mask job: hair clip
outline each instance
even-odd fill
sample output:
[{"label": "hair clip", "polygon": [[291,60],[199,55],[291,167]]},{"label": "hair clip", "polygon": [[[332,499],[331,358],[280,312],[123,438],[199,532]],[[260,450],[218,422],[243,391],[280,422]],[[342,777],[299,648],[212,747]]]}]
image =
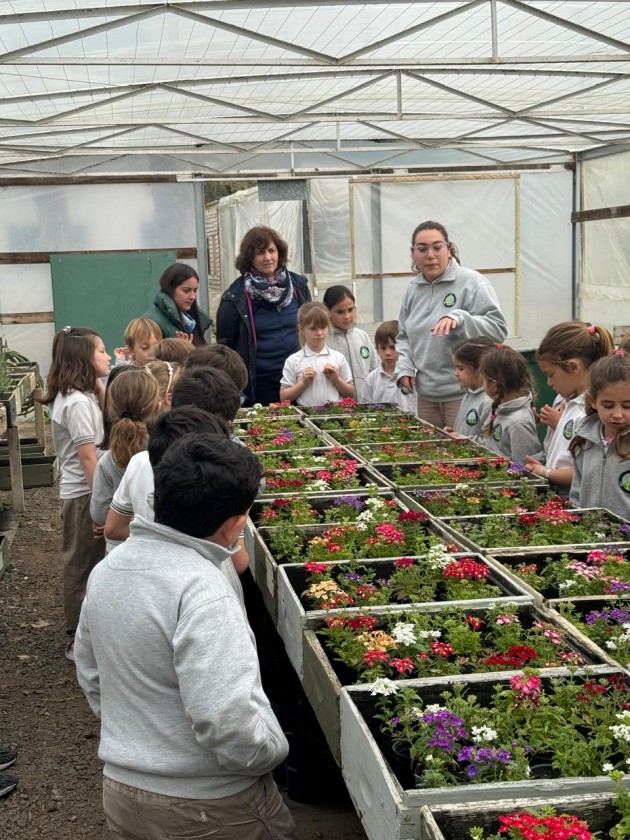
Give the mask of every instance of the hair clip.
[{"label": "hair clip", "polygon": [[62,330],[65,334],[70,334],[71,330],[72,332],[72,327],[68,325],[68,326],[63,327]]},{"label": "hair clip", "polygon": [[494,414],[491,414],[489,418],[491,422],[493,422],[497,419],[496,418],[497,415],[493,413]]},{"label": "hair clip", "polygon": [[504,344],[502,343],[497,343],[496,346],[497,349],[502,349],[504,348]]},{"label": "hair clip", "polygon": [[620,357],[622,358],[626,356],[626,352],[622,349],[618,349],[614,351],[613,355],[616,357]]},{"label": "hair clip", "polygon": [[594,335],[596,332],[596,327],[593,325],[589,325],[588,330],[591,335]]}]

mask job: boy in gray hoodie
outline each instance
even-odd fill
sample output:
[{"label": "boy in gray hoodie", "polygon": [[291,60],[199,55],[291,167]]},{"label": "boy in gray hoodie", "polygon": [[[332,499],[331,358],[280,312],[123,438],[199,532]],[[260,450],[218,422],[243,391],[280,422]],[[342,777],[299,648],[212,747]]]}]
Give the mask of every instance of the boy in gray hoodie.
[{"label": "boy in gray hoodie", "polygon": [[139,517],[132,522],[130,539],[112,551],[90,576],[75,645],[77,676],[94,712],[101,720],[100,758],[104,761],[104,807],[109,828],[121,840],[163,836],[219,836],[228,840],[294,839],[293,820],[269,774],[287,756],[288,744],[262,690],[254,640],[240,599],[220,569],[231,557],[260,483],[261,466],[250,450],[220,435],[187,435],[169,449],[155,469],[154,522]]}]

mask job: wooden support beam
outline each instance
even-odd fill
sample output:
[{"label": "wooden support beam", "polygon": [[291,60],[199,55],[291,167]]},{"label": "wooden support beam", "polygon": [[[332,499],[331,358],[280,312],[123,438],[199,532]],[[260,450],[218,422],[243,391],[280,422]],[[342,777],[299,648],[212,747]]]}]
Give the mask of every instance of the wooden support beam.
[{"label": "wooden support beam", "polygon": [[39,401],[43,396],[43,389],[38,387],[33,390],[34,405],[35,427],[36,436],[43,449],[43,454],[47,455],[46,446],[46,437],[45,424],[44,405]]},{"label": "wooden support beam", "polygon": [[190,259],[196,259],[198,255],[196,247],[185,247],[177,249],[167,248],[103,250],[90,250],[54,252],[6,252],[0,253],[0,265],[33,264],[45,264],[50,262],[50,257],[57,253],[70,254],[79,254],[83,255],[92,254],[104,254],[137,253],[141,251],[162,252],[175,250],[177,260]]},{"label": "wooden support beam", "polygon": [[24,512],[25,508],[24,488],[23,481],[21,457],[19,431],[18,426],[9,426],[7,430],[7,438],[8,442],[11,480],[11,486],[14,511],[18,513]]},{"label": "wooden support beam", "polygon": [[572,224],[598,220],[603,220],[626,217],[630,217],[630,205],[623,205],[614,207],[601,208],[590,210],[580,211],[572,213],[571,218]]},{"label": "wooden support beam", "polygon": [[28,312],[26,313],[10,313],[0,314],[0,325],[15,324],[29,324],[54,323],[54,312]]}]

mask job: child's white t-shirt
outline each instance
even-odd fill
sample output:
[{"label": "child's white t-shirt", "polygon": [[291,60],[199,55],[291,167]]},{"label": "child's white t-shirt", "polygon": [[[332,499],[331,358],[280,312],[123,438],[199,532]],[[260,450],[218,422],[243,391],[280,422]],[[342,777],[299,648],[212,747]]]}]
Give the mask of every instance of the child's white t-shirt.
[{"label": "child's white t-shirt", "polygon": [[384,369],[381,363],[378,367],[367,375],[363,389],[363,403],[394,403],[404,412],[417,416],[417,395],[413,393],[405,394],[397,387],[395,374],[390,375]]},{"label": "child's white t-shirt", "polygon": [[123,477],[114,495],[110,506],[113,510],[122,515],[129,516],[141,516],[146,519],[153,520],[154,516],[153,508],[154,476],[147,451],[142,451],[133,456],[130,460]]},{"label": "child's white t-shirt", "polygon": [[311,384],[297,399],[298,404],[306,406],[316,406],[338,400],[342,397],[334,384],[329,380],[323,372],[324,367],[330,363],[336,366],[340,377],[344,382],[352,383],[352,376],[349,364],[344,356],[340,352],[330,349],[326,346],[319,352],[315,352],[305,345],[301,350],[289,356],[285,361],[280,386],[289,387],[298,383],[303,377],[303,370],[310,367],[314,368],[318,372]]},{"label": "child's white t-shirt", "polygon": [[58,394],[51,407],[52,436],[60,467],[60,499],[77,498],[91,492],[87,480],[77,452],[79,446],[90,443],[96,445],[102,441],[104,435],[102,413],[95,394],[74,390],[65,395]]}]

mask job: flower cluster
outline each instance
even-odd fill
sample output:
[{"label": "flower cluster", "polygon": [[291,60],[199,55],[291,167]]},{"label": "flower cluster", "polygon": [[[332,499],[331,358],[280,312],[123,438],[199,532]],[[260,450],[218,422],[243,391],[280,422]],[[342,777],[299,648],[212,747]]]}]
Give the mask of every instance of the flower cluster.
[{"label": "flower cluster", "polygon": [[370,404],[360,403],[351,398],[347,397],[337,401],[331,401],[319,406],[307,407],[300,407],[305,414],[310,415],[324,416],[347,415],[353,416],[363,414],[391,414],[395,415],[399,412],[396,403],[374,403]]},{"label": "flower cluster", "polygon": [[[581,655],[568,647],[564,632],[547,623],[535,620],[529,607],[521,607],[522,622],[516,605],[508,605],[473,614],[457,608],[431,613],[407,612],[393,616],[375,616],[366,612],[358,616],[343,613],[328,618],[316,632],[335,668],[338,661],[352,672],[348,677],[345,670],[339,673],[341,681],[363,682],[382,677],[395,679],[400,676],[427,677],[486,671],[519,670],[525,667],[551,667],[569,664],[577,666],[585,663]],[[337,597],[336,606],[343,606],[349,595],[340,587],[323,592],[321,581],[312,584],[312,590],[323,595],[324,603],[331,604],[331,598]],[[354,592],[352,605],[361,605],[360,592]],[[531,693],[531,685],[526,682],[523,692]],[[513,616],[515,622],[502,621],[507,615]]]},{"label": "flower cluster", "polygon": [[280,468],[276,471],[270,470],[265,472],[267,492],[290,488],[295,491],[310,492],[318,492],[331,490],[352,489],[360,487],[362,483],[362,478],[359,469],[360,465],[358,461],[350,459],[337,458],[328,465],[328,469],[320,469],[304,467],[290,470]]},{"label": "flower cluster", "polygon": [[[483,459],[479,458],[472,462],[443,462],[437,461],[416,466],[402,465],[395,465],[389,468],[391,472],[391,479],[395,484],[403,486],[417,486],[441,484],[449,484],[458,485],[463,483],[476,482],[483,483],[488,482],[509,481],[523,476],[523,469],[519,465],[510,463],[506,458]],[[381,471],[386,471],[384,466]]]},{"label": "flower cluster", "polygon": [[605,772],[626,771],[630,758],[630,691],[624,675],[595,679],[576,676],[551,679],[527,672],[498,681],[494,686],[454,683],[448,691],[424,688],[421,695],[402,682],[395,693],[391,686],[387,697],[381,696],[375,703],[375,717],[381,721],[381,731],[390,737],[408,743],[417,778],[427,787],[486,781],[511,781],[536,777],[537,758],[543,755],[551,761],[554,772],[563,777],[598,776]]},{"label": "flower cluster", "polygon": [[586,595],[601,595],[622,594],[630,590],[630,565],[623,550],[606,549],[585,550],[533,558],[532,562],[522,562],[522,556],[514,561],[509,557],[503,557],[502,562],[509,565],[518,576],[546,597],[570,597]]},{"label": "flower cluster", "polygon": [[308,468],[335,469],[343,466],[349,460],[357,461],[355,459],[351,459],[347,451],[341,447],[331,447],[325,448],[321,447],[312,449],[301,449],[295,448],[291,451],[265,452],[259,453],[258,457],[265,470],[287,470]]},{"label": "flower cluster", "polygon": [[590,840],[594,836],[588,829],[588,824],[572,815],[563,814],[556,816],[538,816],[534,814],[523,812],[515,812],[511,814],[499,816],[500,834],[509,834],[513,838],[527,840]]},{"label": "flower cluster", "polygon": [[455,488],[448,490],[410,490],[410,494],[423,508],[436,517],[477,515],[497,513],[524,512],[535,510],[545,498],[554,498],[548,488],[540,487],[522,478],[517,486],[506,487],[478,484],[458,484]]},{"label": "flower cluster", "polygon": [[253,421],[268,422],[270,417],[282,417],[291,416],[300,417],[299,411],[287,401],[276,403],[272,403],[267,406],[263,406],[260,404],[256,404],[251,407],[238,409],[237,420],[248,420]]},{"label": "flower cluster", "polygon": [[379,488],[375,485],[367,485],[368,495],[340,496],[329,498],[309,499],[308,496],[280,497],[263,506],[259,514],[251,513],[256,524],[267,526],[275,526],[285,522],[295,525],[303,525],[321,523],[337,523],[358,522],[362,523],[379,522],[396,521],[400,512],[400,505],[395,499],[379,496]]},{"label": "flower cluster", "polygon": [[535,546],[613,543],[626,540],[630,531],[630,523],[619,522],[616,518],[604,510],[577,511],[565,509],[566,500],[551,499],[539,506],[534,512],[528,513],[480,516],[454,520],[449,523],[455,530],[460,531],[483,550],[508,546]]},{"label": "flower cluster", "polygon": [[415,418],[402,414],[385,418],[377,417],[379,422],[372,426],[365,423],[363,417],[343,424],[326,424],[327,431],[336,441],[344,445],[365,444],[375,444],[383,442],[402,441],[447,440],[451,438],[448,434],[428,424],[424,424]]},{"label": "flower cluster", "polygon": [[439,461],[483,457],[485,450],[469,440],[457,440],[447,439],[434,441],[387,443],[380,446],[373,446],[365,445],[356,447],[361,457],[371,463],[396,463],[441,460]]}]

